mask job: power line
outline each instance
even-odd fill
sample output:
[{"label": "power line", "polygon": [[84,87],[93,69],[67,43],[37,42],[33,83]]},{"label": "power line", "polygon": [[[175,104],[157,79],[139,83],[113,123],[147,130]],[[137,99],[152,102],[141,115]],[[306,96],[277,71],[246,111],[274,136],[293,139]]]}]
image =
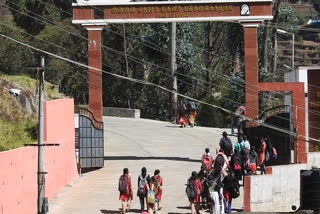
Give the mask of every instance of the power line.
[{"label": "power line", "polygon": [[[258,88],[267,89],[258,85],[250,84],[252,83],[243,82],[244,84],[248,84]],[[88,6],[98,10],[103,11],[101,8],[95,7],[92,5],[87,4],[89,3],[82,2],[84,3],[88,5]],[[209,52],[199,47],[195,47],[205,52],[209,53]],[[304,100],[297,98],[293,97],[293,99],[297,100],[304,101]],[[238,22],[228,21],[225,22],[234,23],[235,25],[235,23],[239,24]],[[210,54],[216,55],[216,56],[221,57],[221,56],[210,52]],[[306,110],[305,108],[301,107],[297,107],[300,109]],[[153,48],[156,50],[163,52],[159,48],[157,49]],[[122,20],[129,22],[127,23],[133,24],[124,19]],[[280,92],[272,92],[274,93],[281,94]],[[274,28],[278,28],[279,25],[275,26],[277,27],[272,27]],[[160,33],[159,32],[155,32],[155,33],[160,35]],[[252,89],[247,89],[253,91],[255,91]],[[308,101],[308,103],[313,103],[310,101]],[[311,111],[312,110],[308,110],[307,108],[307,111]],[[82,8],[83,8],[83,6],[79,6]],[[233,60],[229,59],[227,59],[231,61]],[[219,75],[222,75],[218,73],[216,73]],[[200,81],[205,82],[205,81],[200,80]],[[244,87],[246,86],[238,85]],[[210,85],[211,87],[211,83],[209,83]],[[72,2],[71,0],[68,1]],[[121,36],[123,35],[118,34]],[[169,69],[164,68],[167,70]],[[203,69],[206,70],[207,72],[207,69]],[[222,76],[225,78],[227,77]],[[154,46],[156,45],[154,44],[153,44]],[[168,52],[167,54],[169,55]],[[242,67],[245,65],[241,66]],[[208,83],[207,81],[206,83]],[[319,111],[318,113],[320,113]],[[240,83],[240,80],[239,81]]]},{"label": "power line", "polygon": [[[94,70],[102,72],[119,78],[124,79],[138,83],[143,84],[154,86],[171,93],[175,93],[174,91],[161,86],[153,83],[142,80],[134,79],[136,78],[127,77],[109,72],[89,66],[60,56],[40,49],[27,44],[0,33],[0,36],[6,38],[19,44],[25,46],[34,50],[51,56],[68,62],[71,63]],[[235,113],[229,110],[219,106],[207,103],[203,101],[195,99],[185,95],[178,93],[177,93],[179,97],[180,96],[188,99],[193,100],[199,103],[214,107],[222,110],[226,112],[231,114],[235,114]],[[296,133],[291,132],[287,130],[279,128],[269,124],[263,123],[259,125],[261,125],[293,136],[299,137],[306,138],[304,135],[300,135]],[[320,140],[313,138],[308,138],[316,142],[320,143]],[[246,117],[247,120],[255,122],[255,120],[250,118]]]},{"label": "power line", "polygon": [[[26,16],[28,16],[35,19],[40,21],[43,22],[47,23],[62,30],[71,34],[77,36],[86,40],[88,40],[87,38],[83,37],[73,33],[74,32],[67,31],[63,28],[58,27],[55,25],[48,22],[43,21],[36,18],[32,16],[28,15]],[[114,49],[107,47],[102,45],[102,47],[103,47],[117,53],[118,54],[123,55],[123,53]],[[244,105],[244,104],[236,102],[232,100],[228,99],[224,97],[221,98],[226,99],[232,102],[237,104]],[[139,59],[135,57],[132,57],[135,59],[135,60],[132,59],[131,60],[141,64],[143,63],[138,62],[141,59]],[[236,91],[239,93],[245,94],[242,92]],[[304,109],[306,108],[299,107],[297,108]],[[161,73],[163,73],[159,71],[157,69],[156,71]],[[188,83],[186,81],[185,83],[190,85],[192,85]],[[168,70],[170,69],[167,69],[162,67],[163,69]],[[154,65],[158,67],[160,67],[162,66]],[[152,63],[148,63],[148,64],[153,65]],[[20,11],[14,10],[18,12]],[[21,13],[25,15],[27,14]],[[180,80],[178,81],[182,81],[182,82],[184,81]],[[128,55],[131,57],[133,56]],[[284,119],[286,119],[287,118],[282,118]],[[11,2],[9,0],[7,1]],[[31,11],[30,11],[30,12],[34,13]],[[44,18],[41,16],[40,16],[40,17]],[[138,61],[135,61],[136,60],[138,60]],[[169,74],[168,76],[170,76]],[[274,93],[276,93],[275,91]],[[255,110],[257,110],[256,108]],[[283,117],[279,117],[281,118]]]},{"label": "power line", "polygon": [[[24,33],[34,38],[38,39],[42,41],[47,42],[47,41],[40,39],[37,37],[22,31],[18,30],[15,28],[0,22],[0,24],[2,24],[8,27],[21,33]],[[221,98],[225,100],[227,100],[236,104],[241,105],[245,105],[242,103],[240,103],[227,98],[222,96],[218,96]],[[275,116],[275,117],[289,121],[291,120],[288,119],[283,117],[277,116]],[[63,48],[63,47],[50,42],[49,43],[49,44],[54,45],[56,47]],[[113,70],[118,70],[108,65],[104,64],[103,65],[112,69]],[[320,129],[320,128],[316,127],[310,126],[311,128]],[[65,49],[72,53],[74,53],[74,52],[67,49]],[[102,88],[94,86],[93,87],[100,89]],[[193,87],[194,87],[191,83],[190,85]],[[208,92],[207,90],[203,89],[203,90]],[[187,84],[189,83],[184,82]],[[162,73],[161,71],[160,73]],[[241,93],[240,91],[239,93]],[[298,123],[300,123],[299,121]]]}]

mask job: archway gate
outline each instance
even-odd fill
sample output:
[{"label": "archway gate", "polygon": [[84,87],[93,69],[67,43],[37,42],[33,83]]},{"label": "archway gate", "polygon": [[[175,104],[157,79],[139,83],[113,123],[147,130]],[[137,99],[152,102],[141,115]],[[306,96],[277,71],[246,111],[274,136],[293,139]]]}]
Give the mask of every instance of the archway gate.
[{"label": "archway gate", "polygon": [[[247,117],[254,119],[258,118],[258,92],[259,88],[258,77],[258,54],[257,27],[265,20],[272,20],[272,0],[230,0],[226,1],[220,0],[196,1],[164,1],[142,2],[108,2],[108,0],[78,0],[77,3],[73,3],[73,23],[83,25],[88,31],[88,65],[97,69],[102,69],[101,46],[101,32],[105,26],[110,23],[157,23],[180,22],[215,21],[236,21],[243,25],[244,31],[244,38],[246,97]],[[89,108],[93,113],[97,120],[102,121],[102,72],[89,68],[88,76],[89,90]],[[297,118],[304,123],[304,118]],[[299,162],[305,162],[300,159]],[[304,133],[299,134],[304,136]]]}]

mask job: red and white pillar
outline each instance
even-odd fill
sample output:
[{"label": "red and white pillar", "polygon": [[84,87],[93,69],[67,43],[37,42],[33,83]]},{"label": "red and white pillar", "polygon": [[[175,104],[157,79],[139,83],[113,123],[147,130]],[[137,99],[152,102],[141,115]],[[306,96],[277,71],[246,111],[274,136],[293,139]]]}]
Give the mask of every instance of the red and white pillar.
[{"label": "red and white pillar", "polygon": [[88,30],[88,65],[95,68],[100,70],[90,69],[89,67],[88,72],[89,98],[89,108],[93,113],[95,120],[102,121],[102,110],[103,106],[102,97],[102,70],[101,72],[102,67],[101,44],[101,32],[105,26],[97,26],[93,25],[84,27]]},{"label": "red and white pillar", "polygon": [[[242,23],[244,30],[244,45],[245,51],[244,49],[245,57],[245,89],[246,96],[245,100],[247,113],[247,117],[251,119],[255,119],[259,116],[258,103],[258,52],[257,29],[258,25],[259,27],[260,22],[256,23]],[[247,123],[247,127],[255,126],[255,124],[251,123]]]}]

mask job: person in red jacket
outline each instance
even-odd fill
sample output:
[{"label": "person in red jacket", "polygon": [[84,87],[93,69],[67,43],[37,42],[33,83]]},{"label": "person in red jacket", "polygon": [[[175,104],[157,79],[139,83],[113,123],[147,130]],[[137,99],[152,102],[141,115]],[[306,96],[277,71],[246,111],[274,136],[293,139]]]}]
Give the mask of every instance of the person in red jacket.
[{"label": "person in red jacket", "polygon": [[126,211],[129,211],[130,207],[130,201],[132,200],[133,196],[131,181],[131,177],[129,176],[129,172],[128,168],[124,168],[123,171],[123,175],[120,176],[119,180],[118,189],[120,193],[119,200],[123,201],[122,202],[122,214],[125,214]]},{"label": "person in red jacket", "polygon": [[161,210],[162,206],[161,208],[161,201],[162,191],[162,187],[163,183],[162,178],[160,175],[160,170],[158,169],[156,169],[154,173],[154,179],[158,186],[158,191],[156,195],[156,201],[157,199],[156,208],[157,210]]},{"label": "person in red jacket", "polygon": [[187,182],[188,184],[192,182],[194,182],[194,186],[197,193],[196,197],[192,198],[189,198],[190,205],[191,209],[191,213],[194,214],[195,214],[199,213],[200,207],[200,196],[202,189],[201,183],[197,175],[197,172],[195,171],[193,171],[190,178],[189,178]]}]

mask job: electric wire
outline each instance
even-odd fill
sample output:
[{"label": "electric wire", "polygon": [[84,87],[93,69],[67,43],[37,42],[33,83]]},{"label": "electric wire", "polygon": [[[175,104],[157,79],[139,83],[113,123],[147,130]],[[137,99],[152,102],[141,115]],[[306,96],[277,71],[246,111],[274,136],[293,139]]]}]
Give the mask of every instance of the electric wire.
[{"label": "electric wire", "polygon": [[[15,28],[0,22],[0,24],[2,24],[17,31],[21,33],[24,33],[32,37],[46,42],[45,40],[40,39],[37,37],[22,31],[18,30]],[[221,98],[225,100],[227,100],[236,104],[241,105],[245,105],[242,103],[240,103],[227,98],[222,96],[218,96]],[[275,115],[276,118],[277,116],[277,118],[286,120],[290,121],[289,119]],[[108,67],[113,70],[118,70],[120,69],[116,69],[108,65],[104,64],[103,65],[107,67]],[[63,47],[50,42],[49,43],[49,44],[54,45],[56,47],[63,48]],[[313,128],[318,129],[320,130],[320,128],[311,126],[309,127]],[[99,85],[94,87],[100,89]],[[74,53],[73,51],[68,50],[69,52]],[[203,89],[203,90],[208,92],[207,90]],[[300,123],[299,121],[298,123]]]},{"label": "electric wire", "polygon": [[[5,35],[0,33],[0,36],[15,42],[19,44],[39,52],[41,52],[48,55],[68,62],[79,66],[98,71],[117,77],[123,79],[142,84],[144,84],[152,86],[157,87],[163,90],[171,93],[175,93],[175,91],[166,88],[156,84],[142,80],[134,79],[136,78],[127,77],[109,72],[89,66],[60,56],[43,50],[32,46],[23,42],[17,40]],[[220,109],[226,112],[231,114],[235,114],[234,112],[222,107],[204,102],[205,101],[198,100],[188,96],[178,93],[177,93],[179,97],[180,96],[197,102],[200,103]],[[306,136],[283,129],[275,127],[272,125],[264,123],[259,124],[261,125],[293,136],[299,137],[306,138]],[[316,142],[320,143],[320,140],[313,138],[309,138],[309,140],[312,140]],[[255,120],[247,117],[245,118],[249,121],[255,122]]]},{"label": "electric wire", "polygon": [[[241,104],[239,105],[244,105],[244,104],[236,102],[234,102],[234,101],[221,96],[223,99],[226,99],[234,103]],[[48,22],[45,22],[54,26],[57,26]],[[84,39],[88,40],[87,38],[81,37]],[[122,54],[122,52],[117,52],[120,54]],[[77,34],[73,34],[73,35],[78,36]],[[287,118],[283,118],[281,117],[279,118],[285,119]],[[29,16],[30,17],[34,18],[35,17]],[[43,20],[35,19],[41,21]],[[111,48],[107,47],[105,47],[109,49]],[[184,82],[182,80],[178,80],[180,81]],[[242,93],[244,92],[240,92],[239,91],[237,92]],[[314,127],[315,128],[320,129],[320,128]],[[301,108],[303,107],[299,107],[297,108]],[[7,1],[11,2],[9,0]],[[13,9],[12,7],[11,9]],[[18,10],[17,12],[19,12]],[[30,12],[32,12],[31,10]],[[25,13],[24,15],[26,15]],[[40,17],[42,17],[41,15]],[[69,33],[71,33],[70,31]]]},{"label": "electric wire", "polygon": [[[103,11],[101,8],[95,7],[93,5],[89,5],[88,3],[82,2],[88,5],[88,6],[98,10]],[[242,82],[244,84],[248,84],[258,88],[267,89],[257,85],[255,85],[250,83]],[[235,24],[240,24],[240,23],[233,21],[225,21],[227,22]],[[209,53],[209,52],[199,47],[195,47],[205,52]],[[301,99],[293,97],[293,99],[298,100],[305,101]],[[210,54],[212,54],[220,57],[220,55],[216,55],[216,54],[210,52]],[[254,90],[250,88],[248,89],[247,87],[247,90],[255,91]],[[239,85],[237,86],[245,87],[245,85]],[[133,24],[124,19],[122,20],[129,22],[127,23]],[[280,92],[272,92],[274,93],[281,94]],[[157,34],[162,35],[158,32],[154,32]],[[297,108],[301,108],[305,109],[306,108],[300,107]],[[232,61],[232,60],[228,58],[228,60]],[[307,102],[311,103],[313,102],[309,101]],[[235,80],[238,81],[240,82],[240,80]],[[80,6],[81,8],[84,6]],[[312,110],[308,110],[306,111],[310,111]],[[68,1],[72,2],[71,0]],[[169,53],[166,54],[170,55]],[[216,74],[220,75],[219,73]],[[203,83],[203,80],[199,80],[202,81]],[[312,113],[316,114],[315,112]],[[119,35],[121,36],[120,33]],[[155,46],[154,43],[153,45]],[[291,103],[290,105],[292,106]],[[243,64],[242,66],[244,66]],[[205,68],[204,70],[206,70]],[[227,78],[226,76],[225,78]],[[211,84],[210,82],[209,84]],[[159,49],[158,50],[159,52]]]}]

